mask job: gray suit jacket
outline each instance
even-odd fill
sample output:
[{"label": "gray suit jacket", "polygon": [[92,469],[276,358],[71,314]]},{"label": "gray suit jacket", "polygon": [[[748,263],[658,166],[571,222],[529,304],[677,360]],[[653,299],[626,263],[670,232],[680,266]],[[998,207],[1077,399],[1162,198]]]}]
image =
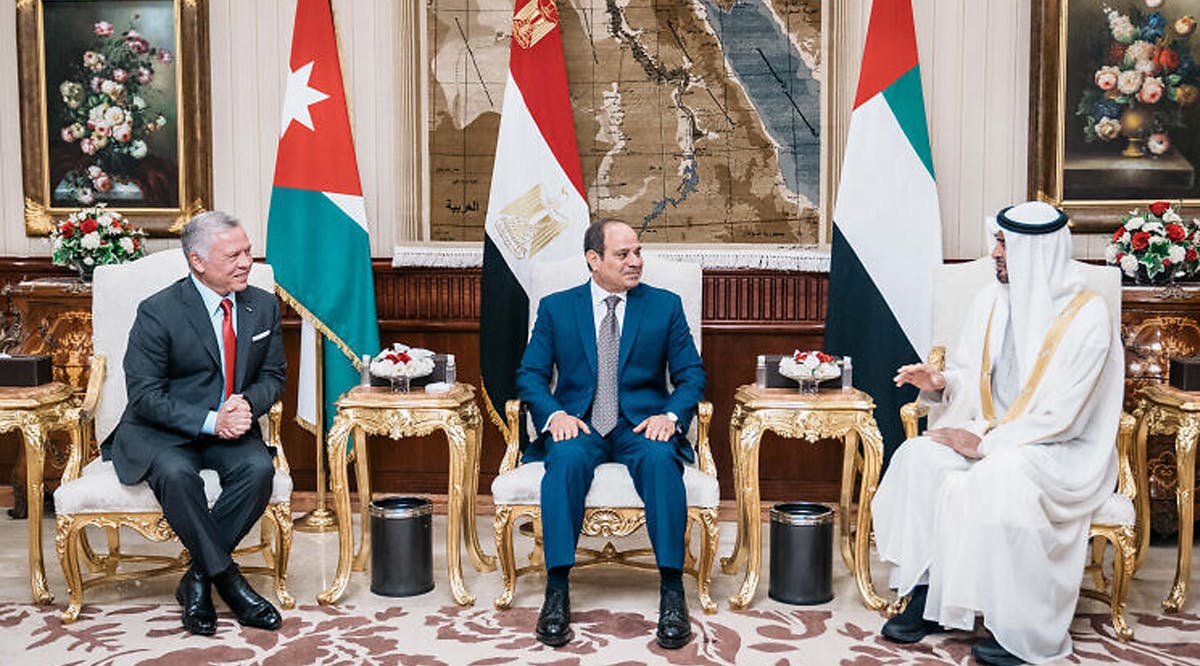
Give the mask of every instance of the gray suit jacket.
[{"label": "gray suit jacket", "polygon": [[[122,483],[135,484],[142,480],[158,452],[167,447],[187,445],[203,436],[201,430],[208,411],[217,409],[225,389],[216,337],[199,293],[189,277],[185,277],[141,302],[131,331],[124,362],[128,403],[119,423],[104,444],[111,449],[115,469]],[[280,308],[277,296],[252,286],[237,294],[238,322],[234,392],[243,394],[251,406],[256,421],[245,437],[263,440],[257,421],[279,398],[284,387],[286,362],[282,343]],[[254,340],[265,330],[270,333]]]}]

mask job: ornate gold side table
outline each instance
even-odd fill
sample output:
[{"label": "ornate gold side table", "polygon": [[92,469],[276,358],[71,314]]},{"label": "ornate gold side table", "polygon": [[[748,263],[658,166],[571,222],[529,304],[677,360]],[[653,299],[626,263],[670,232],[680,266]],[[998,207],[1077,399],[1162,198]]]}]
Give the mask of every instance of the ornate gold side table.
[{"label": "ornate gold side table", "polygon": [[[872,610],[884,608],[888,603],[875,592],[870,574],[869,557],[871,526],[870,503],[878,485],[883,455],[882,439],[873,417],[874,403],[869,394],[856,390],[823,390],[814,395],[800,394],[796,389],[765,389],[749,384],[737,388],[730,430],[738,519],[736,540],[733,553],[720,561],[725,574],[734,574],[745,562],[746,574],[740,591],[729,600],[733,609],[746,608],[753,598],[760,576],[762,545],[759,482],[759,443],[764,432],[771,431],[783,437],[813,442],[826,438],[838,438],[844,440],[844,460],[838,516],[841,552],[847,567],[853,572],[865,605]],[[852,534],[850,520],[856,472],[860,474],[857,525]]]},{"label": "ornate gold side table", "polygon": [[1138,468],[1135,473],[1142,479],[1146,479],[1146,439],[1149,434],[1175,434],[1175,453],[1177,470],[1176,497],[1179,521],[1177,566],[1175,579],[1172,589],[1162,605],[1165,612],[1176,612],[1184,606],[1190,574],[1193,536],[1195,469],[1196,444],[1200,434],[1200,393],[1186,392],[1167,385],[1152,385],[1142,388],[1136,414],[1138,420],[1137,435],[1138,459],[1134,461]]},{"label": "ornate gold side table", "polygon": [[72,437],[78,437],[78,432],[71,420],[74,390],[70,385],[58,381],[32,387],[0,387],[0,432],[19,430],[23,439],[27,479],[29,559],[30,581],[34,602],[40,604],[52,602],[54,596],[49,592],[44,571],[41,530],[43,502],[43,469],[49,432],[56,430],[68,430]]},{"label": "ornate gold side table", "polygon": [[[321,604],[336,603],[345,592],[352,566],[355,571],[364,571],[370,552],[369,527],[370,480],[366,434],[383,435],[395,440],[408,436],[426,436],[440,429],[445,433],[449,444],[450,462],[448,497],[447,562],[450,583],[455,601],[461,605],[472,605],[476,599],[466,589],[462,576],[460,553],[462,538],[466,536],[468,551],[478,571],[495,570],[495,558],[483,553],[476,528],[475,505],[479,473],[482,420],[475,402],[475,388],[459,382],[446,394],[429,394],[421,390],[397,394],[385,387],[354,387],[337,400],[337,414],[327,438],[331,493],[338,526],[339,556],[335,579],[329,588],[316,597]],[[347,466],[351,458],[355,460],[361,517],[358,552],[352,556],[353,539]],[[347,449],[353,434],[353,449]]]}]

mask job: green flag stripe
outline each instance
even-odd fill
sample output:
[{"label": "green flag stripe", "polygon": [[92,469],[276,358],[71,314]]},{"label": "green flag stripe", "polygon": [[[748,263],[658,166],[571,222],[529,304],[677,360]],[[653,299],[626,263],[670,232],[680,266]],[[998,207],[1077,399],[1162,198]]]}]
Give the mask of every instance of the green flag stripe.
[{"label": "green flag stripe", "polygon": [[[379,343],[368,234],[321,192],[275,187],[272,194],[269,219],[288,222],[288,232],[268,234],[267,253],[268,257],[293,259],[288,261],[272,260],[277,283],[300,301],[326,327],[334,333],[357,354],[378,352]],[[367,289],[347,289],[346,284],[367,285]]]},{"label": "green flag stripe", "polygon": [[919,65],[913,67],[884,90],[883,95],[905,135],[925,167],[931,179],[935,178],[934,173],[919,69]]}]

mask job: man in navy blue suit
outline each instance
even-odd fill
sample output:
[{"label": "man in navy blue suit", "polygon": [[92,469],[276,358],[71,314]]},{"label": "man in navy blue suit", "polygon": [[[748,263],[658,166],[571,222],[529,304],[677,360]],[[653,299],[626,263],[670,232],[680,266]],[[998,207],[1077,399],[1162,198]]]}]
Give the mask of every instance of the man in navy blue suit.
[{"label": "man in navy blue suit", "polygon": [[[523,456],[526,461],[544,460],[545,470],[541,487],[541,513],[548,586],[536,629],[537,638],[546,645],[561,646],[571,639],[568,578],[582,526],[585,501],[596,467],[605,461],[625,464],[645,505],[647,528],[660,573],[660,601],[657,643],[667,649],[683,647],[692,637],[681,579],[687,511],[682,465],[693,460],[693,450],[684,436],[705,386],[705,374],[677,294],[640,283],[642,270],[641,245],[632,227],[612,219],[593,223],[585,232],[583,251],[592,274],[588,283],[544,297],[516,379],[520,398],[527,403],[540,435]],[[558,371],[556,387],[550,390],[553,369]]]}]

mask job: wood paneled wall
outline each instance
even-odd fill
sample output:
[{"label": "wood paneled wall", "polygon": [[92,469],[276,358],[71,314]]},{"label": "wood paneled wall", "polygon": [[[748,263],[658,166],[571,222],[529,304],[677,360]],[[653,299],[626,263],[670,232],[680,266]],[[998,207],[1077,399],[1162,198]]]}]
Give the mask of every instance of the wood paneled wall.
[{"label": "wood paneled wall", "polygon": [[[706,271],[702,313],[703,357],[708,379],[706,397],[715,405],[711,441],[724,497],[733,498],[731,457],[728,435],[733,393],[738,385],[753,381],[756,353],[786,353],[796,348],[821,348],[827,283],[826,274],[749,271]],[[479,385],[479,270],[395,269],[383,260],[374,264],[377,303],[382,340],[408,343],[456,354],[459,379]],[[840,485],[841,448],[830,443],[808,444],[781,440],[770,433],[763,439],[761,473],[763,499],[835,501]],[[374,488],[381,492],[446,493],[448,454],[444,437],[438,435],[395,442],[373,437],[370,448]],[[292,371],[285,392],[285,447],[298,490],[315,490],[315,445],[312,436],[295,425],[296,373]],[[0,260],[0,286],[25,279],[68,272],[52,267],[46,259]],[[485,430],[480,486],[482,494],[488,494],[505,447],[498,430],[488,423]],[[298,368],[299,319],[289,311],[284,322],[284,340],[290,369]],[[20,440],[11,435],[0,437],[0,484],[7,484]]]},{"label": "wood paneled wall", "polygon": [[[946,258],[973,258],[983,253],[982,216],[1025,197],[1028,116],[1030,0],[919,0],[913,3],[934,162],[941,204]],[[215,206],[235,214],[248,226],[257,251],[261,253],[279,126],[285,67],[290,45],[295,0],[210,0]],[[398,141],[398,124],[412,114],[411,82],[398,80],[413,73],[395,63],[412,47],[412,30],[420,28],[420,17],[409,11],[420,0],[334,0],[345,75],[375,257],[390,257],[396,241],[419,240],[422,222],[398,214],[412,197],[411,147]],[[0,16],[0,93],[0,256],[47,256],[50,248],[41,240],[24,237],[22,218],[14,11],[10,2]],[[843,63],[831,88],[843,109],[853,99],[871,0],[826,0],[826,12],[838,14],[839,34],[830,36],[831,57]],[[1079,238],[1076,255],[1092,258],[1102,257],[1104,237]],[[830,132],[845,133],[846,118],[831,119]],[[154,250],[167,242],[154,241]]]}]

